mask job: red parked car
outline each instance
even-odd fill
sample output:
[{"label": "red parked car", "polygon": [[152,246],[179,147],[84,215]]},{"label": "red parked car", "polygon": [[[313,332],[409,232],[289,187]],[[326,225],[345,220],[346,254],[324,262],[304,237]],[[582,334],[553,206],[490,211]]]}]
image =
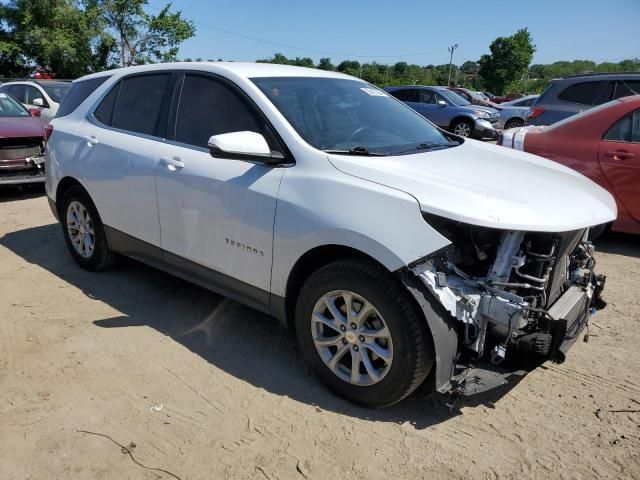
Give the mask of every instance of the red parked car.
[{"label": "red parked car", "polygon": [[491,101],[495,103],[499,104],[512,101],[521,98],[525,96],[523,94],[515,93],[510,93],[512,94],[508,94],[505,96],[495,96],[490,98]]},{"label": "red parked car", "polygon": [[618,99],[593,108],[549,126],[541,127],[533,126],[505,131],[499,137],[498,144],[536,154],[558,162],[583,174],[609,191],[616,199],[618,210],[618,218],[611,226],[612,230],[640,234],[640,94]]},{"label": "red parked car", "polygon": [[39,117],[40,113],[38,109],[29,110],[8,94],[0,92],[0,185],[12,184],[41,183],[45,181],[44,170],[44,164],[45,132],[46,122]]}]

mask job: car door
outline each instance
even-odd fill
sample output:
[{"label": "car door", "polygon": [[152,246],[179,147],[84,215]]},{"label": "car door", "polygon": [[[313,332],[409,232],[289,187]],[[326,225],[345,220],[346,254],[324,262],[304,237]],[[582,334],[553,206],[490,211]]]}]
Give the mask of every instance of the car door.
[{"label": "car door", "polygon": [[155,245],[155,256],[159,256],[160,234],[156,196],[155,171],[158,153],[165,137],[172,83],[172,73],[159,73],[134,75],[123,78],[109,91],[83,121],[76,133],[78,137],[75,156],[78,173],[92,197],[104,224],[126,244],[117,246],[134,256],[153,256],[154,249],[145,247]]},{"label": "car door", "polygon": [[156,172],[157,193],[163,252],[170,271],[203,284],[233,298],[240,294],[243,300],[258,308],[264,308],[269,300],[273,234],[277,194],[284,169],[257,162],[212,157],[207,146],[210,136],[234,132],[251,131],[263,134],[273,150],[284,151],[263,116],[240,89],[221,77],[203,73],[191,72],[184,75],[179,93],[175,95],[172,111],[174,129],[169,136],[171,143],[163,146]]},{"label": "car door", "polygon": [[437,108],[435,95],[433,91],[425,89],[419,89],[419,103],[415,106],[416,110],[433,123],[438,124],[436,120],[437,114],[438,113],[436,109]]},{"label": "car door", "polygon": [[636,110],[616,122],[605,134],[598,147],[598,158],[606,177],[620,200],[630,214],[636,221],[640,221],[640,110]]}]

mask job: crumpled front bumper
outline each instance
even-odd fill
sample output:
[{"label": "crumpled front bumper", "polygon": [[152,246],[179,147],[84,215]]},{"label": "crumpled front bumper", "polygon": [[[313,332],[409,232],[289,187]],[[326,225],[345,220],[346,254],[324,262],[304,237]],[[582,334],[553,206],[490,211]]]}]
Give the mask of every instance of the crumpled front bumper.
[{"label": "crumpled front bumper", "polygon": [[[521,326],[520,320],[526,311],[527,305],[521,298],[504,291],[490,288],[476,289],[459,281],[454,277],[438,278],[438,273],[424,265],[406,273],[404,281],[422,308],[432,333],[436,361],[435,384],[436,390],[442,393],[453,392],[463,395],[474,395],[520,380],[531,368],[532,362],[520,362],[512,357],[498,366],[494,361],[493,352],[475,358],[466,354],[469,346],[482,352],[485,339],[484,335],[469,344],[466,327],[481,320],[512,332]],[[594,284],[585,289],[574,286],[566,290],[553,304],[548,311],[555,321],[552,343],[547,355],[534,358],[533,367],[538,366],[546,360],[550,360],[561,363],[570,347],[581,337],[597,304],[604,285],[604,277],[594,277]],[[434,315],[440,315],[439,322],[433,319]]]}]

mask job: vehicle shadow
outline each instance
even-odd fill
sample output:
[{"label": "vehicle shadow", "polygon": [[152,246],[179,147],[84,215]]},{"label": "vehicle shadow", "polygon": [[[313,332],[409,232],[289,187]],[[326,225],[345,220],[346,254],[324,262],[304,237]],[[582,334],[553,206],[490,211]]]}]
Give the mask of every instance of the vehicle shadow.
[{"label": "vehicle shadow", "polygon": [[10,185],[0,185],[0,203],[40,197],[45,195],[45,191],[44,184],[29,184],[20,186]]},{"label": "vehicle shadow", "polygon": [[593,242],[596,248],[596,252],[600,251],[605,253],[621,255],[638,258],[640,258],[640,236],[631,234],[607,231],[607,232]]},{"label": "vehicle shadow", "polygon": [[118,316],[93,322],[99,328],[124,328],[136,326],[148,326],[168,336],[222,370],[259,388],[327,410],[368,420],[399,423],[408,422],[418,429],[423,429],[447,420],[461,413],[460,407],[483,405],[491,406],[518,383],[513,384],[471,397],[456,398],[430,392],[427,385],[422,387],[412,395],[395,406],[383,409],[367,409],[352,404],[336,396],[323,387],[302,359],[294,334],[273,318],[162,272],[128,259],[122,259],[114,269],[99,273],[85,272],[73,262],[67,251],[57,223],[8,233],[0,239],[0,244],[30,263],[43,268],[82,291],[89,297],[103,302],[122,313]]}]

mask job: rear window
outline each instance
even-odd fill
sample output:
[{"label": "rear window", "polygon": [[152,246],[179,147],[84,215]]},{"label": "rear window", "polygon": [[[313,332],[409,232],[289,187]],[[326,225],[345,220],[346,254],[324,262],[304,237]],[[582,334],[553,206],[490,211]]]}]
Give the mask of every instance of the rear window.
[{"label": "rear window", "polygon": [[[592,81],[590,82],[582,82],[571,85],[566,88],[558,95],[558,99],[567,102],[588,105],[592,105],[596,104],[596,99],[609,82],[601,81]],[[610,97],[605,100],[601,95],[600,98],[599,104],[609,101]]]},{"label": "rear window", "polygon": [[629,96],[640,94],[640,80],[622,80],[617,82],[616,90],[615,94],[615,98],[619,98]]},{"label": "rear window", "polygon": [[70,89],[64,98],[62,103],[59,108],[56,117],[62,117],[70,114],[92,93],[110,77],[108,76],[102,76],[100,77],[72,83]]}]

